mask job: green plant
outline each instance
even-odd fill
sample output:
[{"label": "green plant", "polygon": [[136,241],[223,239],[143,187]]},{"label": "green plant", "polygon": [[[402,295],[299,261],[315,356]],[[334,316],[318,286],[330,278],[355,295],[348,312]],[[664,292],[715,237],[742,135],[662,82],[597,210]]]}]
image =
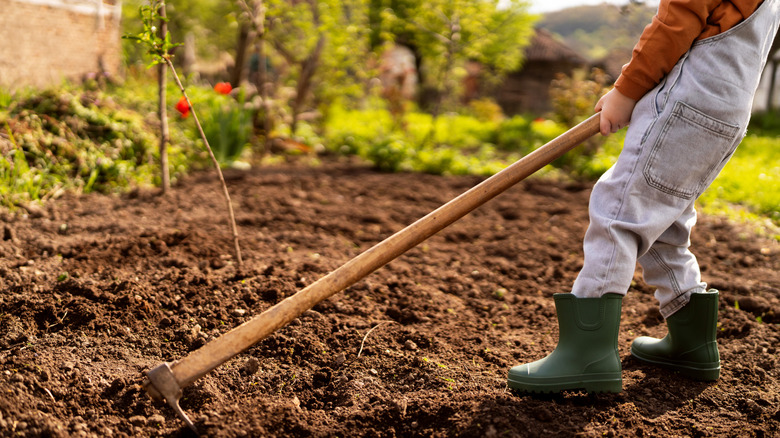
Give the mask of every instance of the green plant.
[{"label": "green plant", "polygon": [[[87,90],[66,86],[18,94],[6,111],[0,134],[9,140],[0,139],[3,158],[0,176],[6,183],[2,184],[3,204],[10,208],[25,202],[48,199],[66,189],[88,192],[93,191],[110,192],[122,190],[128,187],[150,185],[157,182],[156,145],[157,139],[145,122],[143,115],[134,109],[140,106],[137,100],[128,99],[121,105],[116,102],[111,91]],[[184,139],[172,150],[171,159],[175,175],[183,174],[197,160],[191,143]]]},{"label": "green plant", "polygon": [[[599,98],[609,90],[609,79],[603,70],[595,68],[588,72],[581,70],[576,70],[569,76],[562,74],[558,74],[550,87],[550,95],[553,108],[553,118],[566,126],[572,127],[593,115],[595,106]],[[594,136],[584,142],[582,146],[566,154],[555,162],[556,166],[569,170],[576,169],[581,158],[588,159],[594,156],[605,140],[603,136]]]},{"label": "green plant", "polygon": [[47,188],[47,186],[52,184],[45,171],[31,170],[27,163],[23,153],[19,148],[15,148],[0,159],[0,199],[3,205],[13,209],[16,205],[32,201],[40,200]]},{"label": "green plant", "polygon": [[[492,175],[517,159],[516,152],[527,153],[553,138],[564,129],[561,125],[547,121],[522,122],[528,135],[515,135],[517,145],[513,144],[511,150],[493,145],[505,133],[504,124],[493,121],[481,121],[469,116],[454,114],[448,114],[436,119],[436,126],[432,130],[433,116],[412,111],[405,116],[405,130],[398,130],[389,112],[384,110],[349,111],[335,108],[326,124],[324,143],[336,153],[357,155],[369,160],[382,170],[391,171],[414,171],[438,174],[467,174]],[[435,141],[424,145],[421,140],[430,132],[434,133]]]},{"label": "green plant", "polygon": [[193,99],[198,106],[202,108],[201,115],[205,135],[214,152],[215,157],[223,165],[228,165],[239,158],[249,143],[252,136],[252,124],[253,116],[252,111],[245,108],[245,100],[243,91],[239,92],[237,98],[209,91],[208,93],[198,92]]},{"label": "green plant", "polygon": [[493,100],[488,98],[481,98],[479,99],[471,100],[468,104],[468,111],[472,116],[481,121],[499,122],[505,119],[502,108]]}]

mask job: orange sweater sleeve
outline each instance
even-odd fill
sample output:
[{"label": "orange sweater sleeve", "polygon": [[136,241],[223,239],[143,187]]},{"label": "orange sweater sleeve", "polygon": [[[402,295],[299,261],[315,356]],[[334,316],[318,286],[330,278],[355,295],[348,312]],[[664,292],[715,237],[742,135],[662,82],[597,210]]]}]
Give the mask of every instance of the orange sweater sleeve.
[{"label": "orange sweater sleeve", "polygon": [[713,10],[721,4],[721,0],[662,0],[657,13],[643,32],[632,53],[632,60],[624,66],[615,86],[622,94],[637,100],[657,85],[708,26],[708,18]]}]

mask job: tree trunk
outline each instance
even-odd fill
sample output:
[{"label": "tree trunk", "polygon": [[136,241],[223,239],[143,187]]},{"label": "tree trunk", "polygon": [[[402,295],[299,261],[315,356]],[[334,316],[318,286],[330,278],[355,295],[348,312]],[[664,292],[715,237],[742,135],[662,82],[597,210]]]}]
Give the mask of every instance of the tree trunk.
[{"label": "tree trunk", "polygon": [[249,38],[250,28],[248,24],[241,22],[239,29],[236,50],[235,64],[231,76],[231,84],[235,87],[240,86],[243,79],[244,67],[246,63],[246,55],[249,42]]},{"label": "tree trunk", "polygon": [[[160,141],[159,148],[161,175],[161,186],[163,194],[167,193],[170,188],[170,176],[168,162],[167,146],[169,142],[169,130],[167,114],[167,99],[166,95],[167,73],[167,66],[161,62],[158,66],[158,97],[160,124]],[[160,8],[160,34],[162,38],[166,38],[167,30],[166,11],[164,3]]]},{"label": "tree trunk", "polygon": [[269,84],[268,79],[268,71],[266,59],[265,40],[265,32],[258,34],[256,45],[256,54],[258,62],[258,66],[257,87],[260,93],[262,101],[262,106],[263,146],[263,153],[267,152],[270,144],[270,134],[273,128],[272,119],[270,113],[271,109]]},{"label": "tree trunk", "polygon": [[312,79],[317,69],[321,55],[325,45],[325,36],[321,35],[314,50],[304,61],[301,66],[300,76],[296,88],[296,96],[293,102],[292,109],[291,136],[295,134],[300,113],[306,98],[311,87]]}]

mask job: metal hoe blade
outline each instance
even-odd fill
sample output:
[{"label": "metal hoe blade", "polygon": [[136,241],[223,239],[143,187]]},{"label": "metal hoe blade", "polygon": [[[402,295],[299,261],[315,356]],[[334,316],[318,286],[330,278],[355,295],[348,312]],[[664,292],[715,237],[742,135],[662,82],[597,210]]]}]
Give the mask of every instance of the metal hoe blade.
[{"label": "metal hoe blade", "polygon": [[182,394],[182,390],[173,373],[167,362],[153,368],[146,373],[149,380],[143,383],[149,395],[160,401],[165,400],[196,435],[199,435],[198,430],[180,406],[179,401]]}]

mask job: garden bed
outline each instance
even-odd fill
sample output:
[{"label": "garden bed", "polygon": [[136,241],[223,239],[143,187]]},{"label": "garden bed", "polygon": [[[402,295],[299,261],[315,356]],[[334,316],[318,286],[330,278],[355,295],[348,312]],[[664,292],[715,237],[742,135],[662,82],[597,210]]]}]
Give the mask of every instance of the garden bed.
[{"label": "garden bed", "polygon": [[[536,396],[512,394],[504,385],[509,367],[543,357],[557,345],[557,328],[552,293],[567,292],[581,265],[581,242],[586,226],[590,184],[531,179],[512,189],[347,290],[332,297],[184,390],[182,405],[205,436],[773,436],[780,434],[780,390],[777,351],[780,333],[780,244],[716,217],[701,217],[692,239],[708,285],[721,290],[718,337],[723,369],[718,383],[698,382],[636,362],[629,354],[630,342],[639,335],[663,336],[666,330],[650,288],[638,276],[624,302],[619,342],[625,388],[621,394]],[[6,216],[0,249],[0,436],[175,436],[191,434],[168,406],[153,403],[141,387],[143,371],[164,361],[178,359],[338,267],[371,246],[478,183],[480,178],[380,173],[354,163],[331,162],[318,168],[289,164],[226,174],[236,211],[245,263],[236,267],[221,191],[213,173],[198,173],[182,179],[167,197],[143,190],[120,196],[68,195],[24,215]]]}]

